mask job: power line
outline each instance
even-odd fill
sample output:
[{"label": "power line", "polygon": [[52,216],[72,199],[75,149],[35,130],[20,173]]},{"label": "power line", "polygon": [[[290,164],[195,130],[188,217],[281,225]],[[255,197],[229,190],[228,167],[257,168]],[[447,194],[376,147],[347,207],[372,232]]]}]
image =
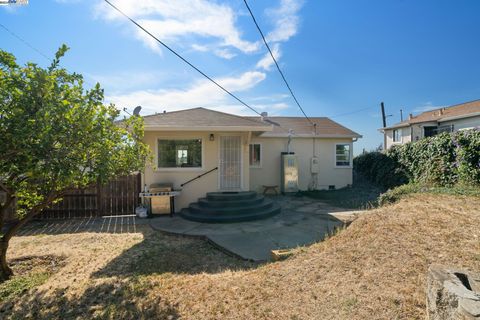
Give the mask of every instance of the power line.
[{"label": "power line", "polygon": [[329,118],[335,118],[340,117],[357,113],[363,111],[369,110],[378,107],[374,106],[376,107],[370,107],[358,109],[350,112],[339,114],[332,116],[327,117]]},{"label": "power line", "polygon": [[187,64],[203,76],[209,80],[222,90],[239,102],[243,105],[259,115],[262,114],[249,105],[232,93],[226,89],[216,81],[210,77],[194,65],[191,63],[178,53],[156,37],[150,32],[118,8],[109,1],[107,0],[103,0],[108,4],[114,9],[129,20],[139,28],[159,43],[168,50]]},{"label": "power line", "polygon": [[46,55],[42,52],[33,46],[21,37],[9,29],[4,25],[0,23],[0,26],[4,29],[14,37],[16,38],[27,46],[29,47],[43,57],[48,61],[51,62],[51,59]]},{"label": "power line", "polygon": [[265,37],[255,18],[255,17],[247,2],[247,0],[243,0],[262,38],[264,43],[268,50],[281,76],[292,96],[297,105],[307,120],[314,126],[316,126],[310,119],[306,114],[304,110],[298,101],[296,97],[286,79],[282,71],[281,70],[277,61],[273,54],[271,49],[267,42]]},{"label": "power line", "polygon": [[[14,37],[30,48],[36,52],[44,58],[49,62],[52,62],[52,59],[51,59],[44,53],[32,45],[27,41],[12,31],[0,22],[0,26],[6,31]],[[93,87],[96,85],[92,83],[86,79],[82,76],[82,79],[88,84]],[[60,64],[58,65],[66,69],[66,68]]]}]

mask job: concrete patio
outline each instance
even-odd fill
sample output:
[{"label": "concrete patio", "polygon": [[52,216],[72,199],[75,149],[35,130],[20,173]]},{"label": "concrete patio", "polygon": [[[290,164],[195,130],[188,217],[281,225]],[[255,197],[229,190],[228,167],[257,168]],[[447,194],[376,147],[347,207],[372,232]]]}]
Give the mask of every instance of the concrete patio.
[{"label": "concrete patio", "polygon": [[330,206],[324,203],[304,197],[286,196],[271,197],[282,206],[282,212],[276,216],[263,220],[221,224],[200,223],[186,220],[177,215],[173,217],[162,217],[151,219],[150,224],[153,229],[171,234],[204,238],[225,252],[235,255],[241,258],[256,261],[269,261],[271,257],[271,250],[280,249],[289,249],[314,243],[322,240],[337,228],[352,220],[358,212],[350,211]]},{"label": "concrete patio", "polygon": [[172,217],[166,216],[161,216],[150,219],[139,219],[133,215],[64,219],[33,221],[24,226],[19,232],[18,236],[30,236],[44,234],[81,233],[85,232],[106,233],[136,233],[151,229],[168,234],[201,238],[208,241],[219,249],[227,253],[243,259],[255,261],[271,261],[271,250],[282,249],[289,249],[314,243],[323,240],[337,228],[342,226],[353,220],[362,211],[345,211],[345,209],[330,206],[322,202],[305,197],[287,196],[273,196],[269,198],[281,205],[282,209],[281,213],[267,219],[248,222],[226,223],[205,223],[195,222],[183,219],[178,214]]}]

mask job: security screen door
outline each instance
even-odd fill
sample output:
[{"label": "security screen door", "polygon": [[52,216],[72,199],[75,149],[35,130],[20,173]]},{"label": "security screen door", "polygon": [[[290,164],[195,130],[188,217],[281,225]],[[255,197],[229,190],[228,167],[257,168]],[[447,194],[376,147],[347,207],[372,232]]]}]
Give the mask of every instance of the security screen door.
[{"label": "security screen door", "polygon": [[219,182],[219,189],[222,191],[239,191],[241,188],[241,164],[242,160],[241,137],[239,136],[220,136],[220,152],[219,175],[220,173]]}]

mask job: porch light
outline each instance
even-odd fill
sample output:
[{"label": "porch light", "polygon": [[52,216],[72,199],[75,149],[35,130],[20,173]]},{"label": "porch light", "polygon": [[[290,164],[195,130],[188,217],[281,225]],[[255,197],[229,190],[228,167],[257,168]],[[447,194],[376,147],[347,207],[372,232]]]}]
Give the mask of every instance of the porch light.
[{"label": "porch light", "polygon": [[209,140],[212,141],[216,140],[215,139],[214,135],[212,132],[209,136]]}]

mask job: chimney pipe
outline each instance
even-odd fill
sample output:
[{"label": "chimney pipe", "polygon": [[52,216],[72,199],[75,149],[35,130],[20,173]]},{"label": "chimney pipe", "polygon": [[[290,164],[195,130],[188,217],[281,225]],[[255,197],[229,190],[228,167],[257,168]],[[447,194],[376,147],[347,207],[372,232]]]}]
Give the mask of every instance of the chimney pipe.
[{"label": "chimney pipe", "polygon": [[413,117],[412,113],[410,113],[409,115],[409,119],[410,121]]}]

